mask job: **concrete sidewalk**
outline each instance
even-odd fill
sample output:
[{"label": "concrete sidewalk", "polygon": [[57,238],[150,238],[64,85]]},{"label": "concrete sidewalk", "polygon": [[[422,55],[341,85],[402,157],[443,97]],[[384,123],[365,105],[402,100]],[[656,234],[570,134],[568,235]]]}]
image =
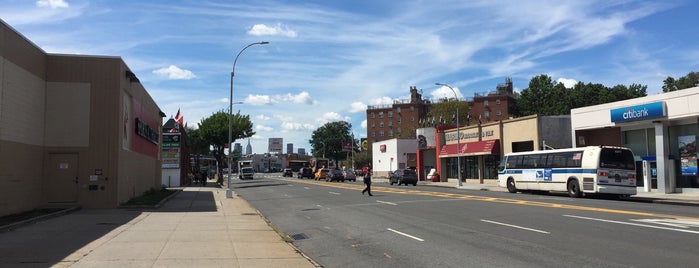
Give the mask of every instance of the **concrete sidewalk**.
[{"label": "concrete sidewalk", "polygon": [[160,207],[146,211],[139,209],[85,209],[0,234],[0,267],[213,267],[316,267],[316,265],[283,239],[253,207],[240,197],[226,198],[226,189],[210,187],[186,187]]}]

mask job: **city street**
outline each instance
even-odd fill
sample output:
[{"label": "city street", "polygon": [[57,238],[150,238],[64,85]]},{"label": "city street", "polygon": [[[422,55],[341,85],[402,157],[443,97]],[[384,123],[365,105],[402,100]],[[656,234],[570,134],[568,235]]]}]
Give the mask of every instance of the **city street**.
[{"label": "city street", "polygon": [[372,185],[373,198],[362,194],[363,183],[333,182],[281,178],[279,173],[259,174],[253,181],[235,181],[233,189],[267,218],[281,231],[295,239],[294,245],[324,267],[547,267],[576,266],[601,267],[694,267],[699,259],[695,252],[699,245],[699,208],[695,207],[634,202],[600,198],[582,198],[576,199],[554,194],[515,194],[422,186],[392,186],[378,181]]}]

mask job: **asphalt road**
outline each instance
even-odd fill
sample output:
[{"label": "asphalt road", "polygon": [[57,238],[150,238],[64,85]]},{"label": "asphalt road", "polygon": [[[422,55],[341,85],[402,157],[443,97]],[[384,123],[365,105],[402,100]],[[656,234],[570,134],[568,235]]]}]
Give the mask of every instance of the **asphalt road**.
[{"label": "asphalt road", "polygon": [[422,186],[391,186],[385,183],[372,184],[373,197],[362,196],[362,182],[329,182],[280,177],[279,173],[259,175],[252,181],[234,181],[233,189],[266,217],[281,231],[295,239],[294,244],[309,257],[325,267],[696,267],[699,259],[699,208],[693,207],[631,202],[600,198],[573,199],[562,195],[515,194]]}]

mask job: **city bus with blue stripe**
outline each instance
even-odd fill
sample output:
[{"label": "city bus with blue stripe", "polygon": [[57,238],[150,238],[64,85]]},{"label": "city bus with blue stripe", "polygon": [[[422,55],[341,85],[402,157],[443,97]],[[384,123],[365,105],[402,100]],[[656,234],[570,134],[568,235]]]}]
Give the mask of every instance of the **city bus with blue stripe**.
[{"label": "city bus with blue stripe", "polygon": [[510,193],[525,191],[557,191],[566,192],[572,197],[580,197],[586,194],[606,194],[622,196],[628,196],[637,194],[635,161],[633,153],[629,148],[607,146],[590,146],[577,148],[508,153],[504,155],[498,167],[498,185],[507,188]]}]

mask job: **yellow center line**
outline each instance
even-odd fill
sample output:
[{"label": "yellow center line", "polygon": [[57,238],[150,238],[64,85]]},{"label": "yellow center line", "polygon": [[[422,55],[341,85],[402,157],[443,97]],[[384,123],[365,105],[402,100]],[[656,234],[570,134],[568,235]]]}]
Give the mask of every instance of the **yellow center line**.
[{"label": "yellow center line", "polygon": [[[650,217],[654,217],[680,219],[695,220],[699,221],[699,218],[673,215],[652,213],[615,209],[600,208],[584,206],[550,203],[535,201],[531,201],[503,198],[487,197],[464,194],[459,194],[436,192],[420,190],[404,189],[393,188],[377,186],[372,186],[372,192],[383,192],[390,193],[440,197],[467,200],[522,205],[553,208],[575,210],[599,212]],[[346,189],[355,189],[360,190],[364,188],[364,185],[347,184],[339,183],[329,183],[324,181],[306,180],[299,179],[295,180],[291,179],[281,179],[291,182],[301,183]]]}]

